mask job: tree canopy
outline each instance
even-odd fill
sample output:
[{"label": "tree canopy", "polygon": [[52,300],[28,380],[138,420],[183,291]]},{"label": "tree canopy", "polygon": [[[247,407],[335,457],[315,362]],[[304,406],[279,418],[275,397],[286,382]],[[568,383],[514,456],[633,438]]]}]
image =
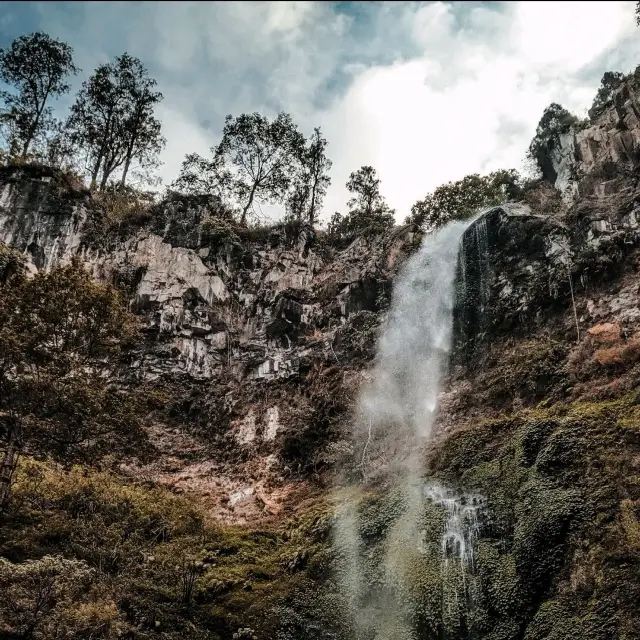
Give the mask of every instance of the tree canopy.
[{"label": "tree canopy", "polygon": [[133,395],[122,395],[110,387],[105,374],[114,373],[118,364],[117,355],[127,350],[136,333],[135,317],[128,312],[119,292],[110,285],[96,282],[78,261],[74,260],[70,265],[57,267],[48,273],[40,272],[30,279],[17,270],[0,288],[0,436],[4,441],[4,456],[0,464],[0,507],[7,499],[12,476],[19,456],[26,446],[32,452],[41,452],[65,462],[94,459],[107,452],[113,452],[142,437]]},{"label": "tree canopy", "polygon": [[482,208],[499,204],[515,195],[521,178],[516,170],[500,170],[484,176],[473,174],[466,176],[460,180],[441,185],[423,199],[418,201],[412,206],[411,214],[405,222],[415,224],[429,231],[433,230],[452,220],[466,219]]},{"label": "tree canopy", "polygon": [[104,191],[110,177],[118,170],[122,170],[120,185],[124,186],[132,161],[136,160],[142,165],[156,162],[158,155],[166,143],[161,133],[161,124],[154,114],[154,108],[164,97],[155,89],[157,82],[148,76],[148,72],[139,59],[124,53],[113,62],[100,65],[89,79],[84,82],[71,109],[67,125],[72,139],[76,145],[85,151],[90,169],[91,183],[95,187],[100,174],[100,189]]},{"label": "tree canopy", "polygon": [[349,210],[346,216],[336,213],[333,217],[329,226],[330,235],[345,238],[350,238],[360,235],[380,233],[392,227],[395,223],[394,212],[387,204],[380,191],[381,180],[378,176],[376,170],[370,166],[363,166],[359,170],[352,172],[346,184],[346,188],[352,195],[347,204]]},{"label": "tree canopy", "polygon": [[299,149],[299,156],[287,201],[288,212],[292,218],[300,221],[304,220],[313,226],[322,208],[324,196],[331,181],[328,173],[332,165],[326,154],[327,141],[322,135],[320,128],[316,127],[312,135],[305,145]]},{"label": "tree canopy", "polygon": [[614,92],[621,84],[624,77],[624,73],[607,71],[604,74],[602,78],[601,83],[589,113],[590,117],[596,117],[611,100]]},{"label": "tree canopy", "polygon": [[11,87],[14,91],[1,91],[0,96],[4,103],[0,116],[6,130],[5,134],[14,150],[19,152],[23,159],[27,157],[31,145],[43,136],[44,132],[55,123],[49,103],[52,97],[57,97],[68,92],[70,87],[67,81],[68,76],[79,72],[73,61],[73,50],[69,45],[42,32],[37,32],[17,37],[7,49],[0,49],[0,79]]}]

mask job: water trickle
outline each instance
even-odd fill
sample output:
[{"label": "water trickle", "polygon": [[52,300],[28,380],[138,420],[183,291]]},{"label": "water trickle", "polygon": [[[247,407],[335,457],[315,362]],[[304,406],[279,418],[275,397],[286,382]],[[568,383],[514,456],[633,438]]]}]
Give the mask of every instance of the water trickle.
[{"label": "water trickle", "polygon": [[481,519],[486,509],[486,498],[478,494],[458,493],[438,483],[430,482],[423,487],[424,495],[432,502],[444,510],[446,518],[441,541],[443,560],[446,567],[452,558],[458,562],[463,573],[474,568],[474,545],[479,535]]},{"label": "water trickle", "polygon": [[477,250],[477,255],[479,266],[480,292],[480,310],[481,314],[487,309],[490,296],[488,272],[488,236],[486,218],[480,218],[475,225],[475,230]]}]

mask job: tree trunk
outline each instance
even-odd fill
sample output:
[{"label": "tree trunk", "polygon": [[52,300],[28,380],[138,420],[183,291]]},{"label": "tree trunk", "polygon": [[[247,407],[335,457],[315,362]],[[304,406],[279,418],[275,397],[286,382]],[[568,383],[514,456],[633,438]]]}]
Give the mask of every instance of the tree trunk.
[{"label": "tree trunk", "polygon": [[35,135],[35,131],[37,130],[37,126],[39,121],[40,116],[38,113],[36,120],[30,129],[26,139],[25,139],[22,150],[21,157],[23,161],[26,160],[28,152],[29,147]]},{"label": "tree trunk", "polygon": [[105,159],[103,165],[102,177],[100,185],[100,191],[104,191],[106,188],[108,180],[114,170],[114,161],[112,155],[111,160]]},{"label": "tree trunk", "polygon": [[311,202],[309,210],[309,225],[313,227],[315,219],[315,211],[316,189],[316,181],[314,180],[312,191]]},{"label": "tree trunk", "polygon": [[102,154],[99,154],[98,158],[94,166],[91,176],[91,183],[90,188],[95,189],[100,168],[102,161]]},{"label": "tree trunk", "polygon": [[124,167],[120,184],[120,189],[124,189],[126,183],[126,179],[127,175],[130,165],[131,159],[131,157],[128,153],[125,163]]},{"label": "tree trunk", "polygon": [[254,181],[249,197],[248,201],[242,212],[240,221],[240,225],[244,226],[246,223],[246,217],[249,210],[252,205],[257,185]]},{"label": "tree trunk", "polygon": [[110,173],[107,169],[106,165],[103,169],[102,180],[101,178],[100,188],[101,193],[105,190],[106,186]]},{"label": "tree trunk", "polygon": [[37,110],[35,120],[29,130],[28,136],[24,143],[22,153],[22,159],[26,160],[27,155],[29,147],[34,138],[39,126],[43,111],[49,94],[49,90],[48,90],[44,97],[41,107]]},{"label": "tree trunk", "polygon": [[28,149],[30,145],[32,138],[33,137],[28,137],[25,141],[23,145],[21,156],[22,160],[26,160]]},{"label": "tree trunk", "polygon": [[124,189],[126,183],[126,179],[130,165],[133,155],[135,146],[137,141],[138,134],[136,129],[136,132],[132,133],[131,138],[127,147],[126,156],[124,167],[120,184],[121,189]]},{"label": "tree trunk", "polygon": [[5,510],[10,498],[11,485],[14,473],[17,466],[22,447],[22,427],[20,422],[14,420],[10,425],[10,429],[8,441],[2,462],[0,464],[0,514]]}]

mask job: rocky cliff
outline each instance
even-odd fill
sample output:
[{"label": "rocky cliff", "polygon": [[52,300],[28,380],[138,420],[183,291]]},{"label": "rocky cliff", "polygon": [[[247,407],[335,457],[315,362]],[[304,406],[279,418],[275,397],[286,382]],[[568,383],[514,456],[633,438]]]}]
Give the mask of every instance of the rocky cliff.
[{"label": "rocky cliff", "polygon": [[[0,241],[25,253],[30,269],[48,269],[79,255],[97,278],[111,280],[128,290],[131,308],[140,316],[146,340],[133,369],[140,379],[170,381],[177,394],[190,398],[190,423],[221,423],[216,436],[245,460],[240,466],[206,459],[191,463],[173,460],[144,471],[179,488],[198,488],[215,497],[216,508],[231,518],[257,517],[287,482],[282,475],[322,467],[327,445],[338,438],[375,348],[375,338],[390,296],[393,276],[421,241],[419,232],[409,226],[396,228],[384,237],[359,238],[341,250],[310,228],[286,225],[219,236],[208,232],[204,223],[212,204],[205,198],[174,198],[156,205],[137,221],[96,242],[95,225],[102,213],[98,202],[59,173],[40,167],[4,168],[0,177]],[[587,127],[583,125],[562,137],[553,153],[557,185],[573,203],[552,212],[534,204],[514,203],[493,209],[472,224],[463,237],[457,277],[458,301],[454,316],[457,376],[468,378],[479,353],[486,355],[505,336],[522,336],[564,321],[563,338],[572,342],[602,320],[620,322],[625,335],[635,334],[638,317],[635,280],[622,278],[635,268],[640,229],[633,149],[640,125],[635,115],[635,77],[615,94],[613,103]],[[199,446],[185,440],[179,421],[162,417],[154,427],[159,443],[181,456]],[[600,175],[607,166],[616,167],[616,177],[603,183]],[[609,293],[612,279],[616,282],[617,294]],[[258,480],[246,483],[247,472]],[[562,183],[571,172],[573,182]]]},{"label": "rocky cliff", "polygon": [[[97,278],[110,280],[127,289],[132,309],[140,316],[146,341],[133,367],[139,379],[169,381],[177,395],[197,394],[200,404],[211,389],[210,410],[197,409],[199,422],[221,421],[226,427],[222,436],[256,468],[262,486],[274,463],[278,474],[310,468],[326,440],[337,435],[337,421],[347,410],[349,393],[355,391],[363,360],[372,356],[373,336],[379,312],[389,299],[392,275],[420,239],[410,227],[400,228],[382,239],[359,239],[339,252],[309,228],[283,225],[224,238],[212,237],[201,231],[201,220],[210,206],[201,199],[163,202],[139,227],[123,232],[108,246],[90,241],[88,232],[101,210],[88,194],[64,182],[64,177],[44,168],[5,169],[0,188],[0,241],[25,253],[30,270],[48,269],[78,254]],[[164,460],[163,470],[153,469],[152,476],[214,493],[222,509],[243,513],[242,502],[251,505],[249,511],[257,515],[270,499],[245,480],[226,480],[217,461],[200,460],[195,469]],[[159,443],[166,443],[176,429],[166,432],[167,425],[157,425]],[[235,478],[247,478],[247,469],[242,465],[233,472]],[[324,398],[342,387],[343,398]],[[192,443],[181,442],[179,448],[192,449]],[[327,431],[316,438],[307,432]],[[313,428],[305,424],[307,419],[317,423]],[[220,481],[226,488],[218,495]],[[358,358],[358,349],[367,351]]]},{"label": "rocky cliff", "polygon": [[[640,140],[636,77],[630,77],[600,114],[561,137],[552,151],[553,178],[565,201],[552,208],[544,198],[528,198],[491,209],[472,223],[462,237],[456,280],[453,358],[441,399],[435,439],[425,457],[435,478],[479,493],[488,520],[474,529],[473,593],[444,589],[439,555],[416,560],[415,584],[406,585],[414,622],[424,638],[560,639],[588,637],[632,639],[637,631],[640,502],[637,380],[640,369],[640,197],[636,149]],[[269,229],[213,231],[207,221],[215,202],[174,196],[97,238],[95,230],[104,212],[90,194],[56,172],[36,167],[13,167],[0,173],[0,241],[25,253],[31,270],[48,269],[78,254],[97,278],[110,280],[125,290],[146,336],[132,364],[132,374],[159,390],[164,404],[149,416],[147,429],[160,454],[152,461],[131,460],[122,471],[196,497],[216,521],[264,526],[283,521],[297,509],[314,514],[278,536],[279,556],[272,532],[207,542],[200,596],[203,610],[212,605],[215,637],[252,637],[241,622],[259,627],[262,638],[353,637],[341,627],[337,588],[327,577],[332,562],[327,543],[330,517],[314,510],[326,492],[326,470],[352,453],[347,432],[357,391],[368,377],[396,274],[421,241],[419,230],[406,226],[340,247],[310,228],[281,224]],[[359,494],[363,534],[375,558],[377,536],[394,522],[394,503],[383,485],[381,495]],[[432,508],[425,516],[424,529],[438,535],[444,525],[442,512]],[[153,638],[165,623],[155,608],[140,618]],[[46,490],[57,496],[61,490],[54,481]]]}]

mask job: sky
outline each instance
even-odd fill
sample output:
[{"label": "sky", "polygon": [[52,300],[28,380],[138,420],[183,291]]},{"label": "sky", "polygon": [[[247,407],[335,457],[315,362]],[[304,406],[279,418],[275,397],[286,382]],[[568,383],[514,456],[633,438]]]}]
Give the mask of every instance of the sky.
[{"label": "sky", "polygon": [[[75,79],[74,92],[97,65],[126,51],[142,60],[165,97],[158,111],[167,143],[160,172],[166,186],[176,178],[186,152],[206,154],[219,140],[225,115],[257,111],[269,117],[286,110],[306,135],[319,125],[328,141],[332,183],[325,201],[323,219],[345,209],[348,195],[344,186],[350,173],[364,165],[374,165],[382,181],[381,190],[401,222],[413,203],[441,184],[475,172],[484,173],[500,168],[522,168],[523,158],[545,106],[556,101],[583,118],[593,100],[604,70],[631,72],[640,62],[640,28],[635,25],[633,2],[95,2],[0,2],[0,47],[6,47],[16,37],[39,29],[70,44],[82,73]],[[61,99],[56,107],[63,113],[73,95]],[[263,213],[276,218],[279,208],[264,207]]]}]

